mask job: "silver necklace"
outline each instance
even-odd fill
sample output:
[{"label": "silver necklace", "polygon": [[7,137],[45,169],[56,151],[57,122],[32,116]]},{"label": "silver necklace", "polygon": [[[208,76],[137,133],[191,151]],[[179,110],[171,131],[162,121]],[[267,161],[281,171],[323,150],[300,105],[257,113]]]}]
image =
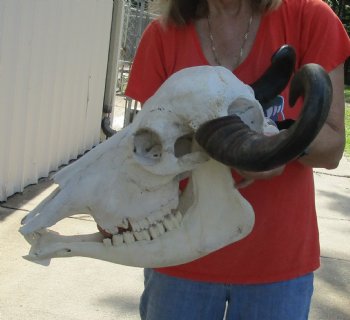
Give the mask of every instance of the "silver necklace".
[{"label": "silver necklace", "polygon": [[[239,55],[234,65],[234,69],[239,65],[242,60],[243,55],[246,42],[248,38],[250,31],[251,26],[253,19],[253,15],[251,15],[248,24],[246,32],[244,35],[241,47],[240,48]],[[217,55],[216,47],[215,47],[211,24],[209,15],[208,14],[207,19],[209,35],[211,46],[211,50],[213,54],[215,62],[215,63],[221,66],[222,65]]]}]

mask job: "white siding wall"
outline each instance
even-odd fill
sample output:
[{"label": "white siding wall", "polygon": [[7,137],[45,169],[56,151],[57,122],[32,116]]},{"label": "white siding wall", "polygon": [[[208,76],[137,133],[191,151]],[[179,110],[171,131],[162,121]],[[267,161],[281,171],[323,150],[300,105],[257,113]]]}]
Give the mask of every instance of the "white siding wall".
[{"label": "white siding wall", "polygon": [[100,125],[106,74],[113,0],[0,0],[0,202],[29,184],[36,183],[39,178],[47,176],[49,172],[55,170],[61,165],[67,163],[98,143],[100,135]]}]

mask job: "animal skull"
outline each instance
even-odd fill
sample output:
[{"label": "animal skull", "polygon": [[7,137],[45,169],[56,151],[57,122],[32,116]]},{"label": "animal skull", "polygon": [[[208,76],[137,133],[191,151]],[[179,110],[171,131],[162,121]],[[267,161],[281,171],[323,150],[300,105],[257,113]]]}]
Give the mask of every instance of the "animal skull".
[{"label": "animal skull", "polygon": [[[241,239],[253,229],[254,213],[250,205],[235,188],[228,165],[245,168],[233,155],[235,151],[224,152],[228,157],[213,153],[213,144],[217,144],[222,137],[214,134],[215,120],[234,119],[241,131],[261,140],[265,148],[265,138],[280,144],[278,137],[282,137],[282,143],[294,140],[287,134],[281,133],[267,121],[251,87],[242,83],[228,70],[222,67],[201,66],[182,70],[171,76],[147,102],[131,124],[69,166],[60,171],[54,176],[54,180],[59,186],[58,191],[49,199],[41,204],[26,217],[20,231],[32,246],[28,259],[33,260],[50,259],[54,257],[82,256],[95,258],[126,265],[142,267],[159,267],[180,264],[194,260]],[[108,237],[104,237],[101,233],[79,236],[63,236],[46,229],[62,219],[80,213],[90,214]],[[306,141],[282,159],[286,162],[296,157],[311,141]],[[177,182],[185,176],[189,176],[189,184],[180,195]],[[300,120],[295,126],[305,126],[305,120]],[[294,95],[295,100],[300,92],[299,88]],[[280,165],[278,161],[273,162],[272,166]],[[313,137],[319,131],[314,130]]]}]

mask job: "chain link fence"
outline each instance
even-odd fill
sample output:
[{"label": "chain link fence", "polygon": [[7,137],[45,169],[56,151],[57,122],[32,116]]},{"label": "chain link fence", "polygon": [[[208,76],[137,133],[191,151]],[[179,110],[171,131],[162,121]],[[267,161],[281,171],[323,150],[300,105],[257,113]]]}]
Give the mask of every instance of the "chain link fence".
[{"label": "chain link fence", "polygon": [[128,81],[129,75],[136,51],[142,35],[148,24],[158,16],[155,9],[155,1],[151,0],[123,0],[124,6],[123,31],[122,33],[120,57],[118,65],[117,83],[116,85],[117,103],[118,109],[122,111],[122,116],[119,115],[118,119],[123,118],[123,123],[119,123],[114,127],[123,127],[129,124],[132,120],[140,107],[138,102],[125,96],[125,91]]},{"label": "chain link fence", "polygon": [[157,17],[157,14],[152,12],[152,0],[124,0],[124,12],[123,31],[119,64],[117,88],[117,94],[123,96],[126,88],[129,73],[142,33],[151,21]]}]

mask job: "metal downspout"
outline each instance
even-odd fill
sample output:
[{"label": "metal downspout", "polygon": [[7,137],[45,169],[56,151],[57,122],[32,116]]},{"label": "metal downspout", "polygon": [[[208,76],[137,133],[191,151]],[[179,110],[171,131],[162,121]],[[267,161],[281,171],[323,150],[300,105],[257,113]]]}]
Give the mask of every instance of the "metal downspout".
[{"label": "metal downspout", "polygon": [[115,105],[116,99],[116,87],[118,71],[118,67],[120,52],[123,28],[124,10],[124,0],[113,0],[113,7],[111,28],[110,41],[107,69],[106,78],[104,99],[103,106],[103,111],[101,124],[101,128],[103,132],[107,138],[112,136],[117,131],[111,128],[111,121],[110,116],[112,112]]}]

